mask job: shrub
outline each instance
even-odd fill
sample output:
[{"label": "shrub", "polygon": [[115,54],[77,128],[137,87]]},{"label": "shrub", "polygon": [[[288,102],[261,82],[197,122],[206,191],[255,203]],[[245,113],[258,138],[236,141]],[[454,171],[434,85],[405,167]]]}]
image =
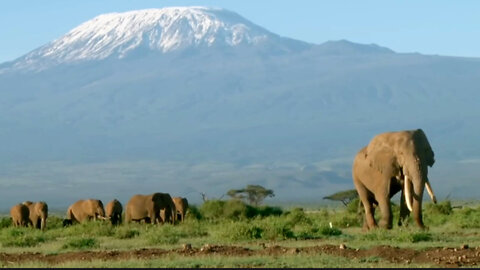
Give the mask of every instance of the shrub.
[{"label": "shrub", "polygon": [[226,202],[223,206],[223,216],[226,218],[234,220],[238,220],[247,218],[251,218],[257,215],[257,213],[258,213],[254,207],[250,206],[239,200],[230,200]]},{"label": "shrub", "polygon": [[413,233],[411,236],[411,242],[414,243],[424,241],[431,241],[432,239],[432,235],[430,233],[424,232],[419,232],[417,233]]},{"label": "shrub", "polygon": [[274,216],[278,216],[282,215],[283,212],[281,208],[277,207],[265,206],[261,206],[263,207],[256,207],[258,215],[262,217]]},{"label": "shrub", "polygon": [[319,228],[311,225],[302,225],[298,226],[295,226],[292,230],[296,239],[299,240],[316,239],[320,237],[319,234]]},{"label": "shrub", "polygon": [[41,243],[45,242],[47,239],[44,234],[44,233],[40,231],[32,230],[29,228],[15,228],[11,227],[6,229],[2,231],[2,233],[0,237],[0,241],[3,247],[32,247],[36,246]]},{"label": "shrub", "polygon": [[347,212],[350,213],[356,213],[360,211],[363,211],[363,207],[360,207],[359,204],[360,200],[359,198],[355,198],[347,204]]},{"label": "shrub", "polygon": [[459,211],[455,212],[452,219],[454,224],[456,224],[461,228],[480,228],[480,211],[478,210],[467,207],[465,207]]},{"label": "shrub", "polygon": [[140,235],[140,234],[139,230],[126,227],[119,227],[115,233],[115,237],[119,239],[130,239]]},{"label": "shrub", "polygon": [[12,225],[12,221],[10,217],[4,217],[0,219],[0,229],[10,227]]},{"label": "shrub", "polygon": [[106,226],[109,224],[105,221],[87,221],[79,224],[75,224],[64,229],[64,232],[66,235],[73,236],[81,235],[94,237],[103,236],[113,236],[115,233],[115,228],[112,226]]},{"label": "shrub", "polygon": [[189,205],[188,209],[187,210],[186,216],[186,220],[192,220],[190,219],[201,220],[202,218],[202,216],[200,211],[197,206],[193,205]]},{"label": "shrub", "polygon": [[328,236],[337,236],[342,234],[342,231],[340,229],[333,227],[332,228],[325,226],[320,229],[320,233],[323,235]]},{"label": "shrub", "polygon": [[296,238],[292,230],[292,226],[285,221],[281,219],[275,218],[266,218],[259,223],[259,226],[262,230],[262,239],[273,240],[280,240],[292,238]]},{"label": "shrub", "polygon": [[49,216],[47,219],[47,229],[58,229],[63,227],[63,219],[57,216]]},{"label": "shrub", "polygon": [[76,238],[72,239],[65,243],[62,247],[64,249],[70,249],[68,248],[75,249],[89,249],[94,248],[100,246],[95,238],[90,238],[86,237],[88,238]]},{"label": "shrub", "polygon": [[303,209],[301,208],[296,208],[286,214],[286,221],[290,226],[294,226],[296,224],[312,224],[312,220],[306,216],[306,215]]},{"label": "shrub", "polygon": [[149,227],[146,234],[144,235],[147,239],[148,243],[153,245],[162,244],[175,244],[179,242],[180,238],[186,237],[187,235],[179,230],[178,228],[170,224],[165,224],[157,226]]},{"label": "shrub", "polygon": [[196,220],[186,220],[186,221],[176,226],[176,228],[180,233],[186,237],[202,237],[208,235],[205,224]]},{"label": "shrub", "polygon": [[262,234],[263,230],[258,226],[250,223],[242,222],[233,222],[223,227],[220,235],[222,238],[234,241],[258,239],[262,238]]},{"label": "shrub", "polygon": [[426,203],[425,206],[425,212],[434,215],[449,215],[453,213],[453,209],[450,201],[448,200],[435,204],[431,203]]},{"label": "shrub", "polygon": [[200,208],[200,212],[203,218],[210,219],[217,219],[223,217],[223,211],[225,203],[225,201],[219,200],[208,200],[202,204]]}]

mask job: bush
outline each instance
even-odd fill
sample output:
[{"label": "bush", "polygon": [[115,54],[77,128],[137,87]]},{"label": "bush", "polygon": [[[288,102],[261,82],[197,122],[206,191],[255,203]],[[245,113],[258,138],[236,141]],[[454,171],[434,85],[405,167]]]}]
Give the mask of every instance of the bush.
[{"label": "bush", "polygon": [[347,212],[350,213],[356,213],[360,211],[363,211],[363,207],[359,207],[360,200],[361,199],[358,198],[354,199],[347,204]]},{"label": "bush", "polygon": [[70,240],[61,247],[64,249],[70,249],[68,248],[75,249],[89,249],[94,248],[100,246],[95,238],[75,238]]},{"label": "bush", "polygon": [[193,205],[189,205],[188,209],[187,210],[186,216],[186,220],[194,219],[197,220],[201,220],[202,218],[202,216],[200,211],[197,206]]},{"label": "bush", "polygon": [[276,207],[262,206],[264,207],[254,207],[245,203],[245,202],[235,199],[226,201],[216,200],[210,200],[201,205],[200,210],[198,216],[211,220],[220,219],[228,219],[237,221],[244,219],[250,219],[259,216],[263,217],[274,216],[280,216],[283,212],[280,208]]},{"label": "bush", "polygon": [[64,234],[70,236],[74,236],[81,235],[93,237],[106,236],[113,236],[115,233],[115,227],[106,225],[110,224],[106,221],[87,221],[79,224],[75,224],[64,229]]},{"label": "bush", "polygon": [[303,209],[301,208],[296,208],[286,214],[286,222],[291,226],[293,226],[297,224],[312,224],[312,220],[306,216],[306,215]]},{"label": "bush", "polygon": [[47,229],[58,229],[63,228],[63,219],[57,216],[49,216],[47,219]]},{"label": "bush", "polygon": [[450,201],[448,200],[435,204],[431,203],[426,203],[425,206],[425,212],[434,215],[449,215],[453,213],[453,209]]},{"label": "bush", "polygon": [[200,222],[197,220],[186,220],[186,221],[176,226],[176,228],[180,233],[186,237],[200,237],[207,236],[208,234],[205,223]]},{"label": "bush", "polygon": [[419,232],[417,233],[413,233],[411,236],[411,242],[414,243],[424,241],[431,241],[432,239],[432,235],[430,233],[424,232]]},{"label": "bush", "polygon": [[295,238],[295,235],[292,230],[292,226],[284,220],[276,218],[267,218],[260,221],[259,226],[262,230],[262,239],[271,240],[282,240],[291,238]]},{"label": "bush", "polygon": [[238,220],[242,219],[251,218],[257,215],[257,213],[258,213],[254,207],[250,206],[239,200],[228,200],[223,206],[223,216],[226,218],[233,220]]},{"label": "bush", "polygon": [[119,239],[130,239],[140,235],[140,233],[137,229],[133,229],[126,227],[119,227],[115,233],[115,237]]},{"label": "bush", "polygon": [[32,247],[36,246],[41,243],[46,242],[47,238],[45,236],[43,232],[37,230],[33,230],[29,228],[15,228],[11,227],[3,230],[0,236],[0,241],[3,247]]},{"label": "bush", "polygon": [[10,227],[12,225],[12,221],[10,217],[4,217],[0,219],[0,229]]},{"label": "bush", "polygon": [[200,208],[200,212],[203,218],[210,219],[217,219],[223,217],[223,211],[225,203],[225,201],[219,200],[208,200],[202,204]]},{"label": "bush", "polygon": [[144,235],[147,239],[148,243],[153,245],[164,244],[175,244],[179,242],[180,238],[186,237],[187,235],[179,230],[178,228],[170,224],[164,224],[162,225],[149,227],[146,234]]},{"label": "bush", "polygon": [[480,228],[480,210],[473,209],[468,207],[464,207],[464,208],[454,213],[452,219],[454,224],[458,225],[461,228]]},{"label": "bush", "polygon": [[342,231],[340,229],[333,227],[331,228],[326,226],[321,228],[320,233],[325,236],[337,236],[342,234]]},{"label": "bush", "polygon": [[263,230],[258,226],[250,223],[242,222],[234,222],[230,223],[222,228],[220,235],[223,239],[227,239],[233,241],[259,239],[262,238],[262,234]]},{"label": "bush", "polygon": [[265,206],[261,206],[263,207],[256,207],[258,215],[262,217],[274,216],[278,216],[282,215],[283,212],[281,208],[277,207]]}]

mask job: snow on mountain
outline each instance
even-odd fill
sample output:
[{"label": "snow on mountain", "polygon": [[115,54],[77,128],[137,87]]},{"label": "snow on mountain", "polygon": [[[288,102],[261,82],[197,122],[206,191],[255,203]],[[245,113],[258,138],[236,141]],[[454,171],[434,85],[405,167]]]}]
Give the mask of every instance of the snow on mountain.
[{"label": "snow on mountain", "polygon": [[113,57],[120,59],[127,56],[136,49],[145,49],[164,53],[191,47],[198,47],[258,45],[269,41],[282,38],[250,22],[234,12],[222,9],[202,7],[167,7],[169,8],[139,10],[121,13],[112,13],[100,15],[80,25],[58,39],[35,50],[15,62],[14,66],[19,69],[24,67],[37,69],[41,66],[87,60],[98,60]]}]

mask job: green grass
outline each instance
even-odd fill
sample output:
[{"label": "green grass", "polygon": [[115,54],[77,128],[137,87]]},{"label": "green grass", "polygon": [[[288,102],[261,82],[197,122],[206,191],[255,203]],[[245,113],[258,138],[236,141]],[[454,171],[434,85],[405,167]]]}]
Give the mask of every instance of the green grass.
[{"label": "green grass", "polygon": [[[410,218],[409,227],[398,227],[396,223],[398,219],[398,208],[394,207],[394,228],[390,230],[379,229],[362,233],[361,219],[352,207],[331,209],[324,208],[306,212],[300,208],[294,208],[287,211],[272,207],[255,208],[236,202],[227,202],[213,201],[194,209],[185,222],[174,226],[169,224],[157,225],[132,223],[113,226],[107,222],[100,221],[78,224],[64,228],[60,217],[51,215],[47,222],[47,230],[43,232],[30,228],[12,228],[8,218],[0,218],[0,251],[9,253],[38,252],[49,254],[86,250],[127,250],[147,248],[177,249],[187,242],[198,249],[205,244],[236,245],[254,249],[259,248],[259,243],[276,244],[287,247],[301,247],[330,244],[338,245],[343,243],[352,248],[367,248],[379,245],[387,245],[405,248],[422,249],[428,247],[458,247],[465,243],[472,247],[480,246],[480,208],[476,206],[465,206],[461,209],[453,208],[448,200],[435,205],[427,203],[424,206],[424,221],[430,230],[419,230]],[[133,260],[109,262],[71,262],[56,266],[66,267],[224,267],[402,267],[398,265],[392,265],[377,257],[365,258],[356,260],[318,254],[277,257],[266,256],[234,257],[209,256],[190,258],[179,255],[169,255],[164,259],[155,259],[143,261]],[[24,264],[4,265],[9,266],[37,267],[36,263],[25,262]],[[409,267],[422,265],[404,265]]]}]

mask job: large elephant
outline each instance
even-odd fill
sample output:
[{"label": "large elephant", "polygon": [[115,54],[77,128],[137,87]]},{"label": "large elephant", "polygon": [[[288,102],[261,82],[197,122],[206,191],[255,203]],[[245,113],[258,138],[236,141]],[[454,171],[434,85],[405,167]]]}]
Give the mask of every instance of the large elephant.
[{"label": "large elephant", "polygon": [[71,205],[68,209],[66,215],[66,220],[64,221],[64,225],[69,224],[76,222],[81,223],[87,220],[96,220],[98,219],[105,220],[105,213],[103,204],[101,200],[93,199],[87,199],[85,200],[80,200]]},{"label": "large elephant", "polygon": [[30,221],[33,226],[34,227],[38,229],[45,230],[46,228],[46,223],[48,216],[48,205],[44,202],[43,201],[37,202],[26,201],[22,203],[29,208],[29,217]]},{"label": "large elephant", "polygon": [[121,219],[123,208],[121,203],[116,199],[114,199],[107,204],[105,208],[106,212],[106,217],[111,220],[112,225],[117,225],[121,223]]},{"label": "large elephant", "polygon": [[[166,193],[157,193],[159,192],[148,195],[137,194],[131,197],[126,206],[125,213],[125,222],[127,223],[133,221],[144,221],[147,223],[151,223],[155,224],[161,222],[165,222],[171,215],[174,222],[176,210],[173,202],[170,195]],[[160,213],[162,209],[165,214],[165,218],[162,219]]]},{"label": "large elephant", "polygon": [[10,213],[12,220],[13,226],[16,227],[28,227],[28,225],[32,223],[31,222],[29,218],[29,209],[26,205],[22,204],[16,204],[10,209]]},{"label": "large elephant", "polygon": [[186,212],[188,208],[188,201],[186,198],[178,197],[173,197],[172,199],[175,205],[175,206],[177,213],[177,218],[178,220],[183,222],[185,217]]},{"label": "large elephant", "polygon": [[390,198],[398,192],[402,190],[400,221],[411,211],[417,225],[421,228],[425,228],[422,218],[422,208],[423,191],[425,186],[433,201],[437,202],[428,179],[428,168],[434,165],[434,154],[425,134],[421,129],[382,133],[375,136],[368,145],[360,150],[354,159],[352,173],[353,181],[365,210],[365,229],[371,229],[377,226],[374,217],[374,203],[379,206],[382,216],[379,226],[383,228],[392,228],[392,217],[390,203]]}]

